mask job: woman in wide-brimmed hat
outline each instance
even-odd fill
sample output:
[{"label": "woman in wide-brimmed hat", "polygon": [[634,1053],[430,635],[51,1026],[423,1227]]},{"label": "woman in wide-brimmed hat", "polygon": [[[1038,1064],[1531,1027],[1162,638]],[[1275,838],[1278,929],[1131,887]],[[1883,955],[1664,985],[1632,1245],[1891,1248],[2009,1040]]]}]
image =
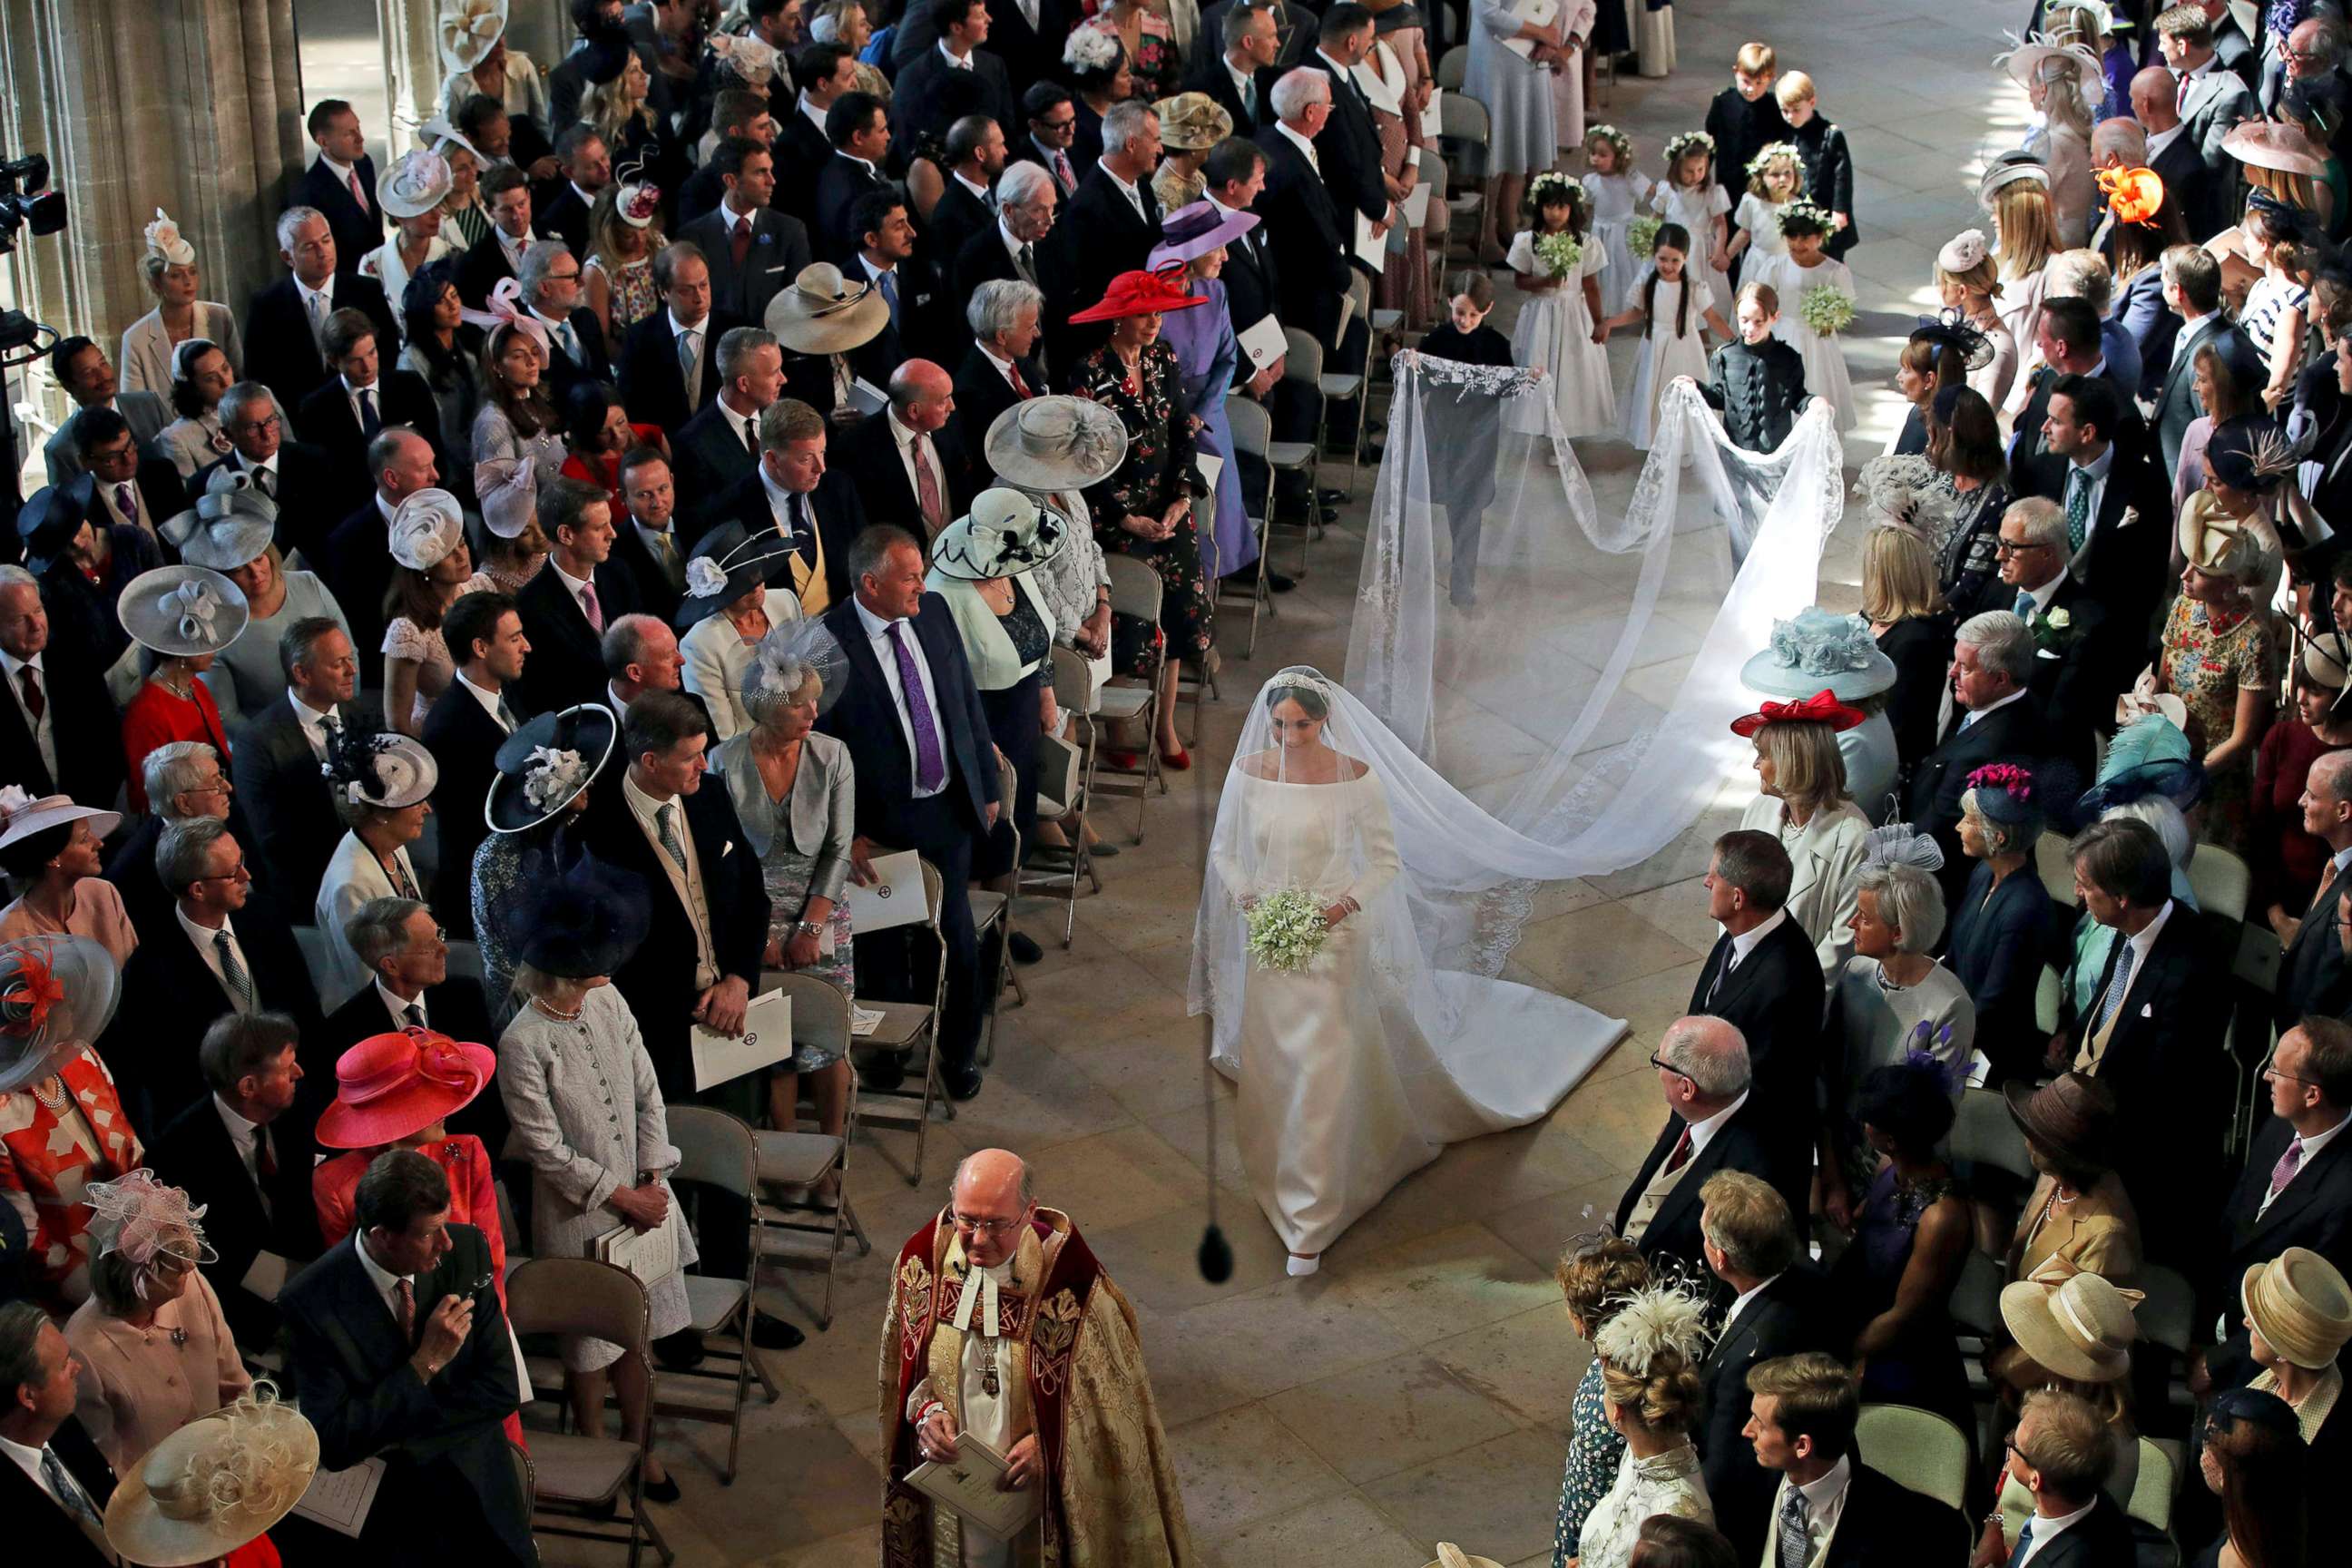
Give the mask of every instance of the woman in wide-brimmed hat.
[{"label": "woman in wide-brimmed hat", "polygon": [[233,382],[244,363],[236,316],[227,305],[200,300],[202,279],[195,252],[175,222],[160,207],[143,233],[146,248],[142,259],[142,273],[159,303],[123,331],[117,358],[120,392],[145,391],[167,397],[172,388],[174,353],[184,342],[201,338],[215,345],[226,359]]},{"label": "woman in wide-brimmed hat", "polygon": [[785,394],[839,421],[856,417],[849,389],[857,378],[847,355],[878,336],[889,321],[889,305],[878,288],[868,282],[850,279],[831,262],[816,262],[802,269],[790,287],[778,290],[767,308],[763,323],[786,352]]},{"label": "woman in wide-brimmed hat", "polygon": [[63,794],[28,800],[20,787],[0,787],[0,870],[5,870],[20,895],[0,910],[0,941],[40,934],[73,934],[101,942],[119,965],[127,963],[140,941],[117,889],[101,876],[100,843],[121,821],[118,813],[79,805]]},{"label": "woman in wide-brimmed hat", "polygon": [[442,0],[436,37],[445,75],[438,99],[440,114],[454,122],[466,102],[478,95],[494,99],[511,120],[530,121],[542,134],[551,130],[548,100],[541,71],[530,56],[511,47],[506,37],[510,0]]},{"label": "woman in wide-brimmed hat", "polygon": [[1978,1028],[1996,1081],[2032,1075],[2041,1058],[2042,1034],[2034,1028],[2036,984],[2051,940],[2051,900],[2033,867],[2033,850],[2047,821],[2047,801],[2032,771],[2005,763],[1975,769],[1965,781],[1958,833],[1962,853],[1976,862],[1950,914],[1950,937],[1946,961],[1965,984],[1977,1008]]},{"label": "woman in wide-brimmed hat", "polygon": [[2113,1167],[2116,1110],[2112,1092],[2095,1078],[2070,1071],[2038,1088],[2020,1079],[2002,1085],[2009,1114],[2025,1137],[2029,1162],[2039,1175],[2020,1215],[2007,1253],[2006,1272],[2012,1280],[2030,1278],[2053,1263],[2098,1275],[2116,1284],[2130,1283],[2143,1257],[2137,1215]]},{"label": "woman in wide-brimmed hat", "polygon": [[[2011,1341],[1986,1356],[1988,1376],[2008,1430],[2030,1394],[2051,1387],[2083,1399],[2105,1425],[2111,1439],[2111,1460],[2100,1488],[2119,1507],[2132,1497],[2139,1474],[2139,1437],[2133,1409],[2131,1380],[2132,1350],[2138,1338],[2135,1312],[2142,1293],[2121,1289],[2095,1273],[2079,1272],[2054,1262],[2031,1278],[2011,1282],[2000,1294],[2002,1323]],[[1986,1521],[1982,1540],[1990,1549],[1999,1530],[2000,1552],[2010,1551],[2035,1508],[2032,1493],[2004,1472],[1996,1476],[1997,1516]]]},{"label": "woman in wide-brimmed hat", "polygon": [[265,1534],[300,1501],[320,1466],[320,1444],[315,1429],[292,1404],[278,1401],[273,1384],[257,1384],[234,1403],[190,1422],[156,1443],[135,1471],[122,1469],[103,1517],[107,1542],[123,1561],[158,1568],[191,1568],[219,1562],[230,1568],[257,1568],[280,1561]]},{"label": "woman in wide-brimmed hat", "polygon": [[2352,1333],[2352,1288],[2333,1262],[2308,1248],[2294,1247],[2244,1272],[2240,1289],[2252,1360],[2263,1369],[2248,1386],[2256,1391],[2275,1394],[2294,1410],[2300,1432],[2322,1474],[2343,1475],[2343,1460],[2352,1453],[2352,1408],[2337,1415],[2345,1385],[2338,1356]]},{"label": "woman in wide-brimmed hat", "polygon": [[769,580],[795,552],[793,542],[773,527],[751,535],[741,522],[730,520],[711,530],[694,544],[686,567],[687,589],[672,619],[680,635],[684,689],[703,700],[710,721],[710,745],[714,748],[753,726],[745,696],[745,678],[763,640],[773,627],[803,618],[803,605],[789,584],[771,587]]},{"label": "woman in wide-brimmed hat", "polygon": [[1877,647],[1870,623],[1856,616],[1837,616],[1811,605],[1789,620],[1773,622],[1769,643],[1744,663],[1739,676],[1743,688],[1763,696],[1798,703],[1826,691],[1835,702],[1862,715],[1861,721],[1834,731],[1836,747],[1845,773],[1840,793],[1855,803],[1874,823],[1890,815],[1898,765],[1897,746],[1885,700],[1897,684],[1895,663]]},{"label": "woman in wide-brimmed hat", "polygon": [[141,647],[145,680],[122,714],[121,737],[130,776],[129,795],[134,812],[147,809],[142,771],[145,756],[158,746],[175,741],[196,741],[214,746],[225,761],[230,756],[226,730],[212,692],[199,677],[212,668],[218,654],[239,638],[250,617],[246,596],[228,576],[205,566],[184,564],[146,572],[125,586],[115,608],[123,628]]},{"label": "woman in wide-brimmed hat", "polygon": [[224,724],[233,726],[243,713],[257,713],[281,696],[287,685],[278,649],[281,632],[299,620],[325,616],[348,629],[347,620],[331,591],[314,572],[288,568],[274,538],[279,507],[257,488],[249,473],[216,468],[191,508],[159,525],[163,538],[176,548],[184,565],[209,568],[225,575],[243,596],[247,614],[242,632],[218,649],[204,682]]},{"label": "woman in wide-brimmed hat", "polygon": [[345,725],[328,734],[326,774],[331,797],[348,829],[338,844],[317,891],[313,913],[325,948],[326,964],[319,979],[320,998],[328,1012],[372,982],[373,969],[359,955],[347,934],[346,925],[370,900],[391,896],[423,901],[422,883],[413,868],[408,847],[421,838],[439,771],[435,756],[415,739],[392,732],[367,732]]},{"label": "woman in wide-brimmed hat", "polygon": [[425,148],[447,161],[451,174],[450,189],[439,207],[443,221],[440,238],[455,251],[462,251],[489,237],[492,222],[479,185],[490,162],[475,143],[446,120],[436,116],[419,126],[416,134]]},{"label": "woman in wide-brimmed hat", "polygon": [[37,1303],[60,1320],[89,1297],[89,1184],[120,1177],[144,1163],[144,1151],[110,1070],[89,1047],[111,1020],[120,996],[121,971],[104,947],[86,937],[31,936],[0,944],[0,1198],[32,1217],[25,1282]]},{"label": "woman in wide-brimmed hat", "polygon": [[[442,237],[443,207],[455,182],[450,162],[436,151],[409,151],[389,163],[377,177],[377,199],[385,215],[394,221],[394,232],[359,261],[360,275],[379,279],[388,300],[403,299],[409,279],[423,268],[451,255],[457,248]],[[379,351],[388,355],[394,345],[380,344]]]},{"label": "woman in wide-brimmed hat", "polygon": [[1175,351],[1160,339],[1165,313],[1203,306],[1208,300],[1181,291],[1150,271],[1136,270],[1114,277],[1102,300],[1070,317],[1071,323],[1108,322],[1111,338],[1070,371],[1070,392],[1117,412],[1126,428],[1128,443],[1121,468],[1087,492],[1097,538],[1104,550],[1133,555],[1150,563],[1163,584],[1160,650],[1141,647],[1118,663],[1120,675],[1146,675],[1158,657],[1160,691],[1158,733],[1152,739],[1161,765],[1181,771],[1192,764],[1175,730],[1175,696],[1181,666],[1187,660],[1204,664],[1211,651],[1213,599],[1194,511],[1195,499],[1204,491],[1194,467],[1194,434]]},{"label": "woman in wide-brimmed hat", "polygon": [[90,1295],[62,1327],[68,1343],[82,1364],[75,1414],[117,1474],[127,1474],[158,1442],[189,1422],[236,1400],[253,1385],[218,1300],[198,1266],[216,1261],[201,1227],[206,1205],[192,1204],[186,1191],[159,1183],[148,1170],[135,1170],[115,1180],[90,1184],[86,1194],[92,1207]]},{"label": "woman in wide-brimmed hat", "polygon": [[475,852],[470,910],[483,961],[485,995],[494,1020],[503,1023],[520,1001],[510,991],[520,963],[520,912],[534,883],[560,873],[578,857],[569,829],[585,815],[592,784],[612,754],[618,740],[618,721],[612,709],[598,702],[534,716],[503,742],[495,756],[496,770],[483,810],[489,835]]},{"label": "woman in wide-brimmed hat", "polygon": [[[600,1237],[624,1224],[641,1234],[666,1228],[675,1246],[676,1267],[658,1278],[644,1279],[651,1338],[684,1347],[692,1323],[682,1271],[699,1253],[664,1177],[681,1161],[669,1137],[662,1093],[635,1018],[609,979],[643,941],[648,922],[648,892],[642,879],[584,859],[536,889],[525,913],[516,990],[526,1001],[500,1035],[498,1083],[514,1130],[510,1143],[531,1165],[532,1246],[547,1256],[582,1256]],[[566,1336],[561,1349],[578,1429],[601,1434],[607,1378],[619,1399],[626,1438],[638,1441],[650,1413],[650,1370],[637,1351],[583,1336]],[[678,1489],[649,1451],[645,1461],[646,1494],[656,1500],[676,1501]]]},{"label": "woman in wide-brimmed hat", "polygon": [[1165,318],[1160,340],[1177,355],[1183,401],[1195,425],[1195,448],[1220,462],[1209,531],[1202,542],[1203,566],[1211,579],[1238,577],[1255,565],[1259,552],[1256,534],[1247,514],[1225,398],[1244,360],[1226,306],[1227,295],[1221,279],[1230,247],[1255,229],[1260,221],[1253,213],[1225,213],[1204,200],[1167,215],[1162,239],[1150,253],[1147,266],[1190,294],[1205,300],[1208,308],[1177,312]]},{"label": "woman in wide-brimmed hat", "polygon": [[2104,95],[2104,77],[2094,47],[2081,43],[2053,40],[2036,35],[1995,59],[2014,81],[2027,89],[2030,106],[2042,116],[2043,124],[2028,140],[2027,148],[2041,154],[2047,164],[2057,237],[2062,247],[2080,247],[2087,243],[2091,230],[2094,187],[2090,142],[2095,116]]}]

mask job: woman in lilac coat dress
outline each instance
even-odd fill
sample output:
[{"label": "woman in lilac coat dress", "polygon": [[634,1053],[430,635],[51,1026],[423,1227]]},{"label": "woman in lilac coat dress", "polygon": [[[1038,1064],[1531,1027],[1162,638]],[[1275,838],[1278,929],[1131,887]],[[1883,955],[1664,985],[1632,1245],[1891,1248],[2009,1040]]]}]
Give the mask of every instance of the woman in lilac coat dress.
[{"label": "woman in lilac coat dress", "polygon": [[1195,422],[1195,453],[1223,461],[1215,482],[1213,535],[1202,542],[1203,569],[1212,581],[1255,566],[1259,553],[1257,540],[1245,511],[1225,399],[1244,362],[1220,278],[1228,245],[1248,234],[1260,221],[1253,213],[1223,214],[1205,199],[1170,214],[1163,224],[1164,240],[1150,252],[1147,266],[1153,271],[1182,268],[1181,288],[1210,301],[1207,308],[1168,313],[1162,324],[1162,340],[1177,353],[1185,400]]}]

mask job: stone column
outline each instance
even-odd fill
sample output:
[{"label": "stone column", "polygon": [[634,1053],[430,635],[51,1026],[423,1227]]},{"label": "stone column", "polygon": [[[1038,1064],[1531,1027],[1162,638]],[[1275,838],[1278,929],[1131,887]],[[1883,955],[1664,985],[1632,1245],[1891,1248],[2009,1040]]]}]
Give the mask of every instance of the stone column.
[{"label": "stone column", "polygon": [[279,272],[272,225],[302,166],[303,132],[291,0],[181,0],[146,8],[138,26],[124,26],[120,8],[79,0],[0,0],[0,153],[47,154],[54,186],[67,194],[69,216],[65,232],[38,239],[21,230],[9,267],[17,305],[59,331],[85,333],[110,346],[154,303],[142,270],[144,226],[160,205],[177,220],[204,272],[204,297],[227,303],[242,315],[247,297]]},{"label": "stone column", "polygon": [[437,47],[438,0],[376,0],[391,123],[385,142],[394,159],[417,145],[416,128],[436,113],[444,69]]}]

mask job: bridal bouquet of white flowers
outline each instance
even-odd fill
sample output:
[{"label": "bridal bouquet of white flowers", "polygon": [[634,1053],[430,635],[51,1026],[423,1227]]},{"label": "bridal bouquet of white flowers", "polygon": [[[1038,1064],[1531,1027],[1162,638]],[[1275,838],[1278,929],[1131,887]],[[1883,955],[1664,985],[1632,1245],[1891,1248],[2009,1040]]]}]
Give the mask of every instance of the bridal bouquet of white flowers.
[{"label": "bridal bouquet of white flowers", "polygon": [[1290,887],[1257,900],[1247,910],[1247,951],[1260,968],[1294,973],[1305,970],[1323,947],[1328,933],[1322,905],[1308,890]]}]

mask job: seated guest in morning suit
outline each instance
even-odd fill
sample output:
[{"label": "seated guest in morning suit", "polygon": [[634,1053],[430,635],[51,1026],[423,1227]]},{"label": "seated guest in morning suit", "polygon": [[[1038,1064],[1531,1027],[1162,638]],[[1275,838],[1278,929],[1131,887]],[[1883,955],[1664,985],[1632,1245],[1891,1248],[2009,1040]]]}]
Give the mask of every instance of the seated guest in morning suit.
[{"label": "seated guest in morning suit", "polygon": [[2297,912],[2300,922],[2284,947],[2273,990],[2273,1023],[2282,1037],[2305,1016],[2340,1016],[2352,1008],[2352,925],[2343,902],[2352,895],[2352,752],[2327,752],[2311,764],[2301,801],[2304,829],[2324,843],[2330,857],[2312,904]]},{"label": "seated guest in morning suit", "polygon": [[2169,858],[2154,828],[2138,820],[2121,818],[2095,823],[2073,840],[2068,856],[2087,917],[2117,931],[2085,1014],[2062,996],[2061,1027],[2051,1042],[2047,1066],[2090,1073],[2115,1094],[2120,1124],[2130,1130],[2116,1166],[2144,1226],[2152,1259],[2170,1265],[2202,1252],[2186,1238],[2210,1234],[2221,1185],[2218,1154],[2230,1099],[2222,1046],[2230,1005],[2225,963],[2196,914],[2171,900]]},{"label": "seated guest in morning suit", "polygon": [[228,1014],[283,1013],[307,1036],[318,1029],[320,1015],[309,971],[289,929],[272,910],[244,920],[250,886],[243,866],[247,852],[217,818],[196,816],[167,827],[155,851],[159,879],[175,901],[172,924],[149,931],[124,971],[121,1004],[96,1048],[116,1073],[133,1127],[163,1128],[205,1094],[199,1047],[214,1021]]},{"label": "seated guest in morning suit", "polygon": [[341,1469],[374,1457],[386,1464],[357,1550],[361,1563],[392,1565],[435,1560],[523,1565],[536,1563],[529,1501],[521,1490],[501,1423],[520,1405],[511,1337],[489,1276],[489,1248],[478,1229],[447,1223],[450,1190],[440,1167],[412,1149],[379,1155],[354,1191],[355,1231],[291,1280],[279,1299],[292,1342],[291,1370],[319,1436],[321,1465]]},{"label": "seated guest in morning suit", "polygon": [[[494,1042],[496,1037],[478,981],[447,973],[448,945],[436,910],[411,898],[389,897],[368,900],[346,923],[343,938],[370,973],[370,981],[327,1016],[316,1047],[305,1053],[329,1068],[308,1080],[305,1096],[320,1112],[336,1096],[333,1063],[352,1047],[373,1036],[411,1028],[425,1028],[467,1043]],[[448,1118],[448,1131],[478,1137],[495,1159],[505,1145],[508,1126],[502,1100],[493,1093],[479,1095]]]},{"label": "seated guest in morning suit", "polygon": [[900,364],[887,378],[888,405],[880,416],[866,418],[842,439],[837,458],[856,486],[865,517],[898,521],[911,529],[919,521],[928,542],[966,511],[976,490],[951,379],[942,367],[927,360],[910,359]]},{"label": "seated guest in morning suit", "polygon": [[[2030,1549],[2022,1532],[2010,1560],[2012,1565],[2028,1560],[2042,1568],[2133,1568],[2138,1560],[2132,1524],[2123,1507],[2102,1489],[2113,1461],[2114,1430],[2095,1408],[2078,1394],[2048,1387],[2026,1395],[2020,1422],[2009,1442],[2006,1474],[2034,1496],[2034,1510],[2025,1528],[2042,1532],[2063,1521],[2062,1529]],[[1914,1536],[1904,1553],[1888,1562],[1916,1563],[1924,1532]]]},{"label": "seated guest in morning suit", "polygon": [[434,449],[436,467],[441,464],[439,408],[422,376],[395,365],[399,340],[379,337],[376,324],[360,311],[346,307],[330,315],[320,335],[320,349],[332,374],[307,396],[294,416],[306,441],[325,452],[334,489],[322,496],[303,499],[343,516],[366,500],[370,448],[383,430],[405,426]]},{"label": "seated guest in morning suit", "polygon": [[631,422],[654,425],[672,436],[716,399],[725,381],[718,367],[718,345],[728,330],[748,323],[734,314],[714,310],[711,267],[700,249],[691,241],[680,239],[656,252],[651,264],[652,278],[666,304],[628,328],[615,371]]},{"label": "seated guest in morning suit", "polygon": [[782,395],[784,355],[774,335],[763,328],[737,327],[721,334],[715,364],[721,384],[715,400],[671,435],[677,505],[692,517],[717,495],[757,468],[760,449],[758,425],[760,416]]},{"label": "seated guest in morning suit", "polygon": [[[1746,1436],[1759,1467],[1780,1477],[1769,1498],[1761,1539],[1760,1568],[1913,1568],[1921,1563],[1945,1562],[1927,1543],[1960,1542],[1967,1523],[1957,1510],[1910,1489],[1865,1463],[1854,1442],[1861,1405],[1852,1373],[1835,1358],[1817,1352],[1790,1354],[1755,1365],[1747,1374]],[[1742,1564],[1751,1560],[1746,1544],[1734,1537]]]},{"label": "seated guest in morning suit", "polygon": [[953,388],[958,422],[965,429],[985,433],[1006,408],[1047,392],[1043,368],[1033,356],[1040,337],[1044,293],[1034,286],[1017,280],[992,279],[979,285],[967,298],[964,314],[973,340],[957,370]]},{"label": "seated guest in morning suit", "polygon": [[604,686],[602,637],[611,622],[642,608],[634,579],[610,557],[615,532],[610,497],[601,487],[565,477],[541,488],[539,517],[552,547],[545,565],[516,596],[523,631],[534,653],[518,684],[524,706],[532,712],[557,710],[601,699]]},{"label": "seated guest in morning suit", "polygon": [[120,1561],[104,1534],[104,1514],[116,1480],[96,1445],[76,1418],[79,1363],[63,1335],[38,1306],[28,1300],[0,1302],[0,1436],[11,1462],[0,1465],[0,1509],[6,1512],[14,1551],[26,1563],[47,1568],[115,1568]]},{"label": "seated guest in morning suit", "polygon": [[749,539],[781,528],[792,540],[793,548],[770,565],[769,585],[793,593],[805,614],[813,616],[849,598],[855,584],[850,561],[853,542],[867,526],[867,516],[849,473],[827,466],[828,423],[810,405],[789,397],[772,405],[759,422],[762,451],[757,468],[715,498],[704,514],[709,523],[740,522]]},{"label": "seated guest in morning suit", "polygon": [[1653,1260],[1672,1257],[1695,1270],[1705,1266],[1701,1190],[1714,1173],[1729,1168],[1760,1177],[1779,1192],[1792,1212],[1810,1194],[1811,1164],[1795,1159],[1788,1140],[1773,1140],[1751,1094],[1748,1050],[1736,1027],[1718,1018],[1693,1016],[1668,1026],[1657,1052],[1657,1077],[1670,1115],[1617,1207],[1612,1228]]},{"label": "seated guest in morning suit", "polygon": [[0,674],[6,689],[0,697],[0,772],[35,798],[64,793],[80,801],[113,803],[123,787],[124,762],[115,706],[103,681],[103,672],[83,658],[48,658],[52,632],[39,581],[21,565],[0,565]]},{"label": "seated guest in morning suit", "polygon": [[237,727],[231,743],[233,778],[240,801],[262,837],[252,848],[267,863],[271,881],[291,910],[300,910],[304,889],[316,890],[343,834],[322,769],[328,756],[327,735],[332,728],[372,731],[383,726],[373,704],[355,701],[358,665],[352,640],[333,620],[317,616],[296,621],[279,637],[279,662],[288,684],[282,695]]},{"label": "seated guest in morning suit", "polygon": [[253,296],[242,331],[247,352],[246,377],[268,386],[289,415],[332,374],[320,342],[327,321],[339,308],[357,309],[376,324],[378,343],[400,342],[390,304],[377,280],[337,270],[338,245],[324,217],[316,208],[297,205],[278,216],[276,229],[279,255],[289,273]]},{"label": "seated guest in morning suit", "polygon": [[2212,1387],[2229,1387],[2252,1374],[2240,1296],[2247,1270],[2298,1247],[2318,1254],[2341,1270],[2352,1270],[2352,1140],[2344,1136],[2352,1119],[2352,1026],[2332,1016],[2305,1018],[2280,1038],[2263,1073],[2269,1113],[2260,1121],[2222,1214],[2220,1264],[2200,1283],[2200,1331],[2226,1331],[2222,1342],[2203,1353]]},{"label": "seated guest in morning suit", "polygon": [[711,166],[719,172],[725,192],[719,205],[680,229],[679,241],[694,246],[707,268],[710,308],[738,322],[754,324],[763,322],[769,302],[813,260],[812,235],[800,218],[769,205],[778,184],[773,155],[769,149],[747,138],[730,138],[713,153]]},{"label": "seated guest in morning suit", "polygon": [[1793,871],[1789,856],[1775,836],[1745,828],[1718,837],[1706,880],[1710,915],[1725,928],[1694,984],[1689,1011],[1725,1019],[1738,1029],[1745,1045],[1761,1121],[1772,1137],[1787,1140],[1787,1157],[1802,1163],[1814,1141],[1826,984],[1811,942],[1785,908]]},{"label": "seated guest in morning suit", "polygon": [[[959,1101],[977,1094],[982,1076],[973,1061],[982,1007],[978,945],[970,913],[969,878],[974,846],[992,829],[1000,811],[1000,779],[987,722],[956,626],[943,600],[924,592],[924,553],[912,534],[890,524],[874,524],[854,540],[849,563],[856,592],[824,616],[843,647],[849,667],[841,694],[818,727],[847,743],[856,773],[858,834],[852,858],[862,869],[876,854],[912,848],[939,870],[942,883],[940,928],[946,949],[946,1003],[940,1031],[942,1083]],[[903,930],[877,932],[856,944],[859,994],[908,999],[932,994],[927,956]]]},{"label": "seated guest in morning suit", "polygon": [[1970,617],[1958,627],[1951,672],[1953,709],[1933,751],[1919,761],[1911,779],[1906,815],[1916,830],[1932,835],[1944,855],[1943,882],[1948,907],[1956,907],[1972,868],[1958,839],[1961,802],[1970,773],[1997,761],[2030,765],[2049,749],[2044,715],[2029,687],[2037,649],[2024,620],[2009,611],[1990,611]]},{"label": "seated guest in morning suit", "polygon": [[299,1059],[299,1026],[287,1014],[264,1012],[220,1016],[205,1032],[198,1055],[209,1092],[168,1121],[148,1152],[158,1178],[204,1196],[205,1233],[215,1259],[201,1266],[243,1351],[257,1355],[276,1347],[281,1321],[275,1300],[285,1281],[322,1250],[310,1177],[317,1158],[310,1117],[298,1108],[304,1074]]},{"label": "seated guest in morning suit", "polygon": [[507,693],[507,687],[520,679],[530,648],[515,600],[504,593],[485,592],[461,595],[445,615],[442,630],[455,666],[452,678],[425,716],[421,737],[441,768],[440,796],[448,808],[436,816],[437,860],[429,900],[453,940],[472,937],[470,879],[474,853],[488,832],[481,809],[496,773],[496,752],[530,715]]},{"label": "seated guest in morning suit", "polygon": [[1731,1541],[1742,1563],[1755,1560],[1762,1550],[1776,1478],[1762,1466],[1743,1430],[1751,1415],[1747,1378],[1753,1368],[1776,1358],[1825,1348],[1828,1340],[1819,1302],[1820,1280],[1800,1259],[1800,1237],[1787,1202],[1769,1184],[1744,1172],[1722,1169],[1701,1184],[1701,1232],[1707,1268],[1734,1294],[1700,1369],[1706,1393],[1706,1421],[1694,1433],[1717,1527]]}]

